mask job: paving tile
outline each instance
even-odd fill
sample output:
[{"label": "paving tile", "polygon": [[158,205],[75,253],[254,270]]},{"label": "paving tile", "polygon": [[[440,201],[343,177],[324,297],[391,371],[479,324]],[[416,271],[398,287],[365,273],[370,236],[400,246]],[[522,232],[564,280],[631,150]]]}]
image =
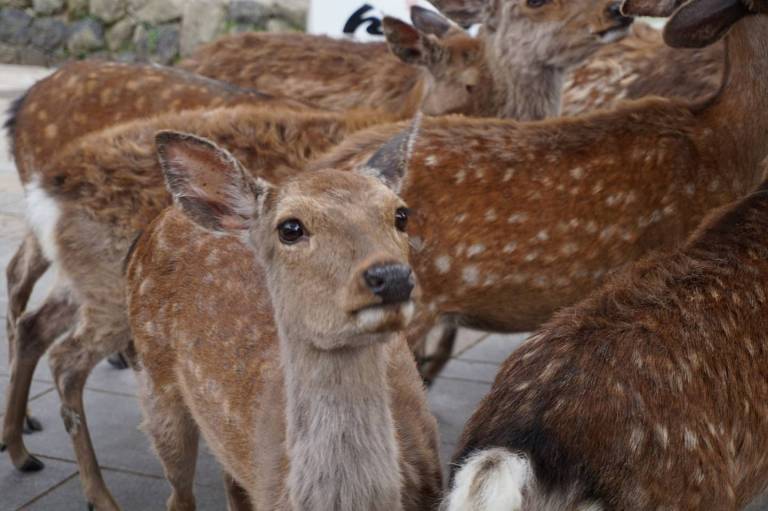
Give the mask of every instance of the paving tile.
[{"label": "paving tile", "polygon": [[[40,382],[33,381],[30,390],[30,400],[33,401],[39,398],[49,392],[55,392],[55,389],[53,385]],[[10,378],[4,375],[0,375],[0,417],[4,416],[7,396],[6,394]]]},{"label": "paving tile", "polygon": [[490,390],[490,385],[485,383],[439,377],[428,391],[428,401],[431,409],[438,420],[442,443],[455,444],[467,420],[481,399]]},{"label": "paving tile", "polygon": [[[89,427],[100,466],[125,470],[158,477],[164,475],[159,461],[151,450],[148,438],[138,427],[141,421],[138,399],[87,390],[85,394],[86,411]],[[46,431],[25,437],[29,451],[67,460],[74,460],[74,453],[59,414],[60,404],[58,393],[49,393],[34,402],[31,411],[44,425]],[[218,484],[220,478],[218,466],[212,456],[204,452],[199,456],[197,479],[200,484],[210,486]]]},{"label": "paving tile", "polygon": [[[120,472],[105,470],[104,475],[106,484],[121,507],[126,510],[135,510],[148,511],[165,509],[165,503],[170,494],[170,487],[165,480]],[[86,500],[81,490],[80,479],[76,476],[44,496],[22,509],[32,511],[83,511],[86,507]],[[197,487],[195,491],[198,509],[202,511],[209,510],[218,510],[226,508],[226,497],[222,483],[214,487],[201,488]]]},{"label": "paving tile", "polygon": [[513,351],[530,335],[526,333],[524,334],[493,334],[489,335],[476,345],[463,353],[458,357],[461,359],[501,364],[509,355]]},{"label": "paving tile", "polygon": [[455,355],[461,354],[477,344],[484,338],[489,335],[488,332],[466,328],[460,328],[458,333],[454,350]]},{"label": "paving tile", "polygon": [[[75,464],[52,460],[45,460],[46,468],[42,471],[34,473],[21,473],[13,467],[5,452],[0,457],[0,497],[0,509],[7,511],[14,510],[50,489],[76,475],[77,471]],[[51,510],[59,510],[58,506],[47,508]],[[83,511],[84,506],[78,511]]]},{"label": "paving tile", "polygon": [[454,358],[448,363],[440,374],[440,376],[455,379],[474,381],[485,383],[492,383],[499,369],[499,365],[494,363],[483,362],[471,360],[466,360],[458,358]]},{"label": "paving tile", "polygon": [[768,511],[768,492],[765,492],[752,501],[743,511]]}]

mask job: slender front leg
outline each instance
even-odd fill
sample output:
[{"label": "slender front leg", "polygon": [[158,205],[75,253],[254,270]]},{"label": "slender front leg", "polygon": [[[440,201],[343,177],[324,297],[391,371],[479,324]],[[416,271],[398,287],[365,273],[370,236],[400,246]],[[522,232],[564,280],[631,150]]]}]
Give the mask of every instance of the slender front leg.
[{"label": "slender front leg", "polygon": [[81,484],[89,505],[98,511],[118,511],[119,507],[107,488],[101,473],[89,433],[83,402],[83,391],[88,376],[95,365],[109,354],[126,348],[130,340],[127,330],[121,325],[110,328],[93,328],[89,318],[93,315],[84,310],[81,314],[81,324],[75,333],[69,335],[52,349],[49,358],[51,368],[61,400],[61,413],[65,428],[71,437],[80,473]]},{"label": "slender front leg", "polygon": [[[6,318],[6,324],[9,359],[9,365],[13,362],[14,358],[17,323],[26,308],[35,284],[49,267],[50,263],[43,254],[36,237],[33,233],[28,232],[6,268],[8,300],[8,308]],[[25,420],[25,432],[40,431],[43,425],[27,413]]]},{"label": "slender front leg", "polygon": [[152,383],[147,371],[141,371],[141,377],[147,379],[142,382],[141,401],[145,419],[143,428],[148,434],[163,466],[165,474],[172,488],[172,493],[167,502],[167,511],[194,511],[196,506],[193,488],[199,440],[198,428],[185,405],[182,396],[174,389],[167,386],[160,389]]},{"label": "slender front leg", "polygon": [[23,443],[22,433],[25,422],[30,387],[37,364],[40,358],[57,338],[73,325],[77,316],[77,305],[72,301],[69,288],[57,288],[51,293],[41,307],[35,311],[24,313],[17,323],[17,335],[15,339],[15,355],[11,362],[11,376],[8,388],[5,414],[3,418],[3,444],[8,450],[14,466],[21,471],[35,471],[43,468],[43,463],[28,452]]}]

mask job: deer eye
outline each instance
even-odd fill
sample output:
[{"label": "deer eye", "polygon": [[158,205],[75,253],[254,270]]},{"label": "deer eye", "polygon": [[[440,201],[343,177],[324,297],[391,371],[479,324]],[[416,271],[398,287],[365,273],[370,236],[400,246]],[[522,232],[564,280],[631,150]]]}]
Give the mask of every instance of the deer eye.
[{"label": "deer eye", "polygon": [[296,219],[289,219],[280,223],[277,228],[280,241],[284,244],[289,245],[296,243],[305,236],[305,230],[301,222]]},{"label": "deer eye", "polygon": [[529,7],[533,8],[537,8],[541,7],[546,4],[549,0],[527,0],[526,2],[528,6]]},{"label": "deer eye", "polygon": [[395,215],[395,226],[400,232],[405,232],[408,222],[409,212],[408,208],[401,207],[396,210]]}]

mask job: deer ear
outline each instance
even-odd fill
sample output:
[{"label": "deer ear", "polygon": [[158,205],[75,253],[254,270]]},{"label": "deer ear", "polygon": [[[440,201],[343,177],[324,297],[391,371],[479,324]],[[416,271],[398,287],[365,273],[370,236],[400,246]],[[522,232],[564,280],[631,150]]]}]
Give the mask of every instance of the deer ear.
[{"label": "deer ear", "polygon": [[621,13],[626,16],[639,16],[662,17],[668,17],[674,13],[675,9],[681,5],[684,0],[624,0],[621,6]]},{"label": "deer ear", "polygon": [[484,17],[484,10],[487,4],[491,0],[430,0],[431,4],[447,17],[463,27],[468,27],[474,24],[485,22]]},{"label": "deer ear", "polygon": [[741,0],[692,0],[678,9],[667,23],[663,33],[665,42],[671,47],[680,48],[700,48],[710,45],[722,38],[731,26],[750,13]]},{"label": "deer ear", "polygon": [[159,131],[155,137],[156,147],[168,190],[171,194],[176,205],[193,221],[209,230],[234,234],[241,234],[251,227],[270,185],[264,181],[250,177],[232,155],[209,140],[192,135],[173,131]]},{"label": "deer ear", "polygon": [[415,5],[411,7],[410,14],[413,25],[420,32],[434,35],[440,38],[444,37],[451,29],[462,30],[453,24],[446,18],[440,14],[434,11]]},{"label": "deer ear", "polygon": [[396,18],[390,17],[384,17],[382,24],[383,31],[390,49],[394,55],[404,62],[411,65],[429,66],[439,60],[442,53],[442,48],[437,41],[429,36],[422,34],[410,25]]},{"label": "deer ear", "polygon": [[361,169],[361,173],[372,175],[380,179],[395,192],[399,192],[401,183],[407,172],[408,166],[421,125],[422,113],[417,113],[410,127],[391,138],[375,153]]}]

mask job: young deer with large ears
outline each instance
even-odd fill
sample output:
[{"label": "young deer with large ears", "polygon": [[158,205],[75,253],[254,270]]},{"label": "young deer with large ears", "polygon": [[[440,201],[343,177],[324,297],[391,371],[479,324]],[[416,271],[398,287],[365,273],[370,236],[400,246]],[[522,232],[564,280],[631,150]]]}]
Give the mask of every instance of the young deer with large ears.
[{"label": "young deer with large ears", "polygon": [[[506,331],[532,331],[559,308],[572,304],[598,285],[609,272],[645,254],[648,250],[673,246],[684,239],[708,211],[745,194],[763,179],[757,166],[768,153],[768,84],[755,76],[768,76],[768,20],[760,13],[736,21],[726,38],[730,63],[721,92],[703,104],[653,98],[626,103],[612,112],[526,124],[495,120],[477,120],[462,118],[425,119],[414,149],[408,177],[403,185],[403,198],[414,205],[412,261],[422,289],[422,303],[409,336],[413,345],[441,317],[455,322]],[[346,168],[358,165],[403,126],[396,125],[358,132],[315,164],[321,167]],[[434,376],[451,352],[447,345],[427,376]],[[722,0],[709,0],[701,7],[716,12]]]},{"label": "young deer with large ears", "polygon": [[162,132],[156,137],[160,159],[175,206],[159,216],[137,242],[127,265],[128,301],[141,382],[145,425],[173,488],[168,510],[194,509],[192,483],[199,430],[228,475],[245,491],[255,509],[351,511],[429,510],[437,506],[441,490],[436,422],[427,409],[424,389],[402,332],[412,316],[414,279],[408,263],[407,206],[396,196],[409,148],[409,131],[376,154],[360,174],[329,169],[300,174],[276,187],[250,176],[230,154],[207,140],[174,132]]},{"label": "young deer with large ears", "polygon": [[[412,20],[418,32],[389,18],[382,24],[394,54],[407,63],[423,66],[421,71],[398,60],[380,44],[354,42],[309,35],[248,33],[225,38],[203,48],[191,59],[180,65],[186,69],[214,78],[270,93],[285,94],[329,108],[369,107],[415,112],[418,104],[426,114],[460,113],[481,117],[497,117],[531,120],[554,116],[559,113],[562,84],[567,69],[581,63],[604,45],[624,37],[632,19],[620,14],[620,0],[514,0],[506,2],[503,9],[483,10],[486,0],[461,0],[465,12],[458,20],[485,24],[477,41],[436,13],[417,7],[412,8]],[[451,94],[434,94],[431,100],[421,101],[425,89],[433,80],[451,88]],[[433,1],[438,9],[455,2]],[[455,8],[448,13],[457,15]]]}]

